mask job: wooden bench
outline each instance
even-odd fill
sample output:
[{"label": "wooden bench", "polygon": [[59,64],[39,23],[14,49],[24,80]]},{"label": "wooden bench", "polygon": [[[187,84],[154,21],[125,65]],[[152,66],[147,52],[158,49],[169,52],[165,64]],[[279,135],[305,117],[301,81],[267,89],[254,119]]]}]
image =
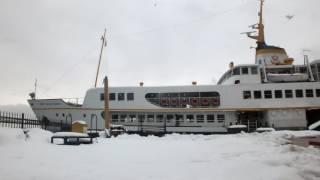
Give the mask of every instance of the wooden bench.
[{"label": "wooden bench", "polygon": [[[63,144],[68,145],[78,145],[82,143],[85,144],[91,144],[93,143],[92,138],[93,137],[87,136],[66,136],[56,135],[58,136],[53,135],[51,138],[51,143],[55,142],[54,141],[54,139],[63,139]],[[88,139],[88,141],[79,141],[83,139]],[[73,141],[70,141],[71,140]]]}]

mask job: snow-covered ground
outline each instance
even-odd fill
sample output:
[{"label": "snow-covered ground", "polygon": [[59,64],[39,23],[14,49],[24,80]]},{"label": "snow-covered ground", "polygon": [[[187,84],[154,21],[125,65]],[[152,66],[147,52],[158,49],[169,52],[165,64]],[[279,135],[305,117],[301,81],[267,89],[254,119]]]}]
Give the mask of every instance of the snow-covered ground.
[{"label": "snow-covered ground", "polygon": [[221,179],[232,180],[267,180],[276,179],[281,180],[320,179],[320,149],[312,147],[306,148],[288,144],[287,137],[320,134],[320,132],[310,131],[293,132],[289,131],[228,135],[181,135],[175,134],[162,137],[142,137],[135,135],[124,135],[109,139],[99,138],[91,145],[70,146],[50,144],[51,133],[38,129],[31,129],[26,138],[21,129],[12,129],[0,128],[0,180],[69,180],[73,179],[82,180],[108,179],[113,180],[152,180],[156,179],[171,180],[217,180]]}]

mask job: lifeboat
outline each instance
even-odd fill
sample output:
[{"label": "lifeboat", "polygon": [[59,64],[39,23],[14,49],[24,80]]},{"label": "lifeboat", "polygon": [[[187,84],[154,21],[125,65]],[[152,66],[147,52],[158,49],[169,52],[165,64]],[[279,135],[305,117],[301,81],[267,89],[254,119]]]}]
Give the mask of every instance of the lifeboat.
[{"label": "lifeboat", "polygon": [[308,80],[309,77],[308,74],[301,73],[285,74],[271,73],[267,73],[267,77],[268,81],[275,82],[299,82]]}]

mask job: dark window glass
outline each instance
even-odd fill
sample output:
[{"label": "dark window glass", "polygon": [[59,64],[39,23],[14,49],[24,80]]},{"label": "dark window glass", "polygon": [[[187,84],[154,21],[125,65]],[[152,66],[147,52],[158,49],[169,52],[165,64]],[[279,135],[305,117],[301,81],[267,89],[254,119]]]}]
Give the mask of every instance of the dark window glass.
[{"label": "dark window glass", "polygon": [[251,67],[251,74],[258,74],[258,70],[257,67]]},{"label": "dark window glass", "polygon": [[303,90],[299,89],[300,90],[295,90],[296,96],[298,98],[302,98],[303,96]]},{"label": "dark window glass", "polygon": [[243,99],[251,99],[251,91],[243,91]]},{"label": "dark window glass", "polygon": [[196,119],[197,123],[204,123],[204,115],[196,115]]},{"label": "dark window glass", "polygon": [[170,97],[170,93],[160,93],[160,97],[163,98],[165,98],[166,96],[166,98]]},{"label": "dark window glass", "polygon": [[86,118],[86,114],[83,114],[83,117]]},{"label": "dark window glass", "polygon": [[118,122],[119,116],[117,115],[112,115],[111,118],[112,120],[110,121],[114,122]]},{"label": "dark window glass", "polygon": [[275,98],[282,98],[282,90],[275,90]]},{"label": "dark window glass", "polygon": [[115,93],[109,93],[109,99],[110,101],[114,101],[116,98],[116,97]]},{"label": "dark window glass", "polygon": [[240,75],[240,68],[238,67],[236,68],[234,68],[233,71],[233,75]]},{"label": "dark window glass", "polygon": [[63,113],[62,112],[62,116],[65,117],[65,114]]},{"label": "dark window glass", "polygon": [[126,98],[125,97],[124,93],[118,93],[118,101],[122,101]]},{"label": "dark window glass", "polygon": [[127,115],[126,114],[122,114],[121,116],[120,114],[120,122],[125,122],[127,117]]},{"label": "dark window glass", "polygon": [[153,114],[149,114],[148,116],[147,114],[147,122],[154,122],[154,115]]},{"label": "dark window glass", "polygon": [[167,122],[169,122],[167,123],[172,122],[170,121],[174,119],[174,116],[172,114],[168,114],[167,117]]},{"label": "dark window glass", "polygon": [[127,100],[130,101],[134,100],[134,93],[127,93]]},{"label": "dark window glass", "polygon": [[187,114],[186,117],[187,121],[189,121],[191,123],[195,122],[194,121],[194,115],[190,114]]},{"label": "dark window glass", "polygon": [[217,117],[218,122],[220,123],[224,122],[225,118],[225,115],[223,114],[218,114]]},{"label": "dark window glass", "polygon": [[170,97],[179,97],[179,93],[170,93],[170,95],[169,93]]},{"label": "dark window glass", "polygon": [[159,93],[149,93],[145,95],[145,98],[159,98]]},{"label": "dark window glass", "polygon": [[285,97],[288,98],[293,98],[293,91],[291,90],[285,90]]},{"label": "dark window glass", "polygon": [[248,73],[248,67],[242,67],[241,70],[243,75],[247,75]]},{"label": "dark window glass", "polygon": [[160,123],[163,122],[164,116],[162,115],[156,115],[156,122]]},{"label": "dark window glass", "polygon": [[320,89],[316,89],[316,97],[320,97]]},{"label": "dark window glass", "polygon": [[207,123],[213,123],[215,118],[214,114],[208,114],[207,117]]},{"label": "dark window glass", "polygon": [[104,101],[104,93],[101,93],[100,96],[100,100],[103,101]]},{"label": "dark window glass", "polygon": [[314,89],[306,89],[306,97],[314,97],[313,90]]},{"label": "dark window glass", "polygon": [[262,94],[261,91],[254,91],[254,99],[261,99],[262,98]]},{"label": "dark window glass", "polygon": [[129,119],[131,123],[132,122],[136,121],[136,115],[129,115]]},{"label": "dark window glass", "polygon": [[215,92],[200,92],[200,97],[215,97],[219,96],[219,93]]},{"label": "dark window glass", "polygon": [[270,90],[265,90],[264,93],[264,98],[267,99],[271,99],[272,97],[272,91]]},{"label": "dark window glass", "polygon": [[145,115],[140,114],[139,116],[138,114],[138,120],[141,124],[142,123],[145,121]]},{"label": "dark window glass", "polygon": [[58,115],[60,114],[56,113],[56,117],[60,116]]}]

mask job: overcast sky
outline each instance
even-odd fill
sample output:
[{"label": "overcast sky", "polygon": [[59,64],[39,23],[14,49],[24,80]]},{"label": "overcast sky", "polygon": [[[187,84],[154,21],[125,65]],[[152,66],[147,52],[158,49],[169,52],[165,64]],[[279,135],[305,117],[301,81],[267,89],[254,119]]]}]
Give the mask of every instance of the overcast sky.
[{"label": "overcast sky", "polygon": [[[201,84],[214,84],[228,68],[229,61],[233,61],[237,64],[254,63],[254,50],[249,46],[255,46],[255,42],[240,33],[251,30],[247,26],[257,22],[257,15],[259,2],[255,0],[89,0],[0,0],[0,99],[0,105],[9,104],[25,104],[29,93],[33,91],[35,78],[38,79],[38,98],[73,97],[84,97],[86,90],[93,87],[101,43],[100,38],[105,28],[107,28],[108,47],[104,51],[98,86],[102,86],[102,79],[107,74],[110,79],[110,86],[136,86],[142,80],[146,86],[161,85],[181,85],[190,84],[194,80]],[[289,55],[295,58],[295,63],[302,63],[302,49],[309,49],[310,59],[320,59],[320,17],[320,0],[265,0],[265,26],[267,44],[285,47]],[[285,15],[295,15],[292,19],[288,20]]]}]

